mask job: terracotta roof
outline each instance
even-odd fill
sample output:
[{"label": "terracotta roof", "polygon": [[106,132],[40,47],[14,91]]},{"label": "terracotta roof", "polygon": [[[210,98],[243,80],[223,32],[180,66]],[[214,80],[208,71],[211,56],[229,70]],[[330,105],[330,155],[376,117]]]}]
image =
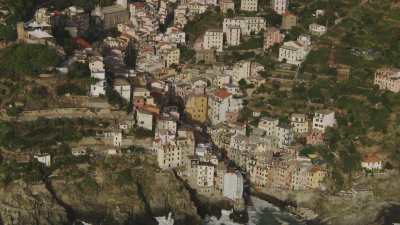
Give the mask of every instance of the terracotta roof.
[{"label": "terracotta roof", "polygon": [[318,166],[313,166],[311,170],[312,173],[315,173],[321,171],[321,168]]},{"label": "terracotta roof", "polygon": [[143,110],[150,113],[154,114],[159,115],[160,111],[160,109],[156,106],[146,105],[141,109]]},{"label": "terracotta roof", "polygon": [[284,16],[296,16],[288,11],[286,11],[286,12],[281,15]]},{"label": "terracotta roof", "polygon": [[78,37],[74,39],[75,43],[82,49],[91,48],[91,47],[90,43],[85,40],[85,39]]},{"label": "terracotta roof", "polygon": [[231,92],[230,94],[226,89],[220,89],[216,90],[213,94],[215,94],[213,95],[219,98],[224,99],[230,96],[231,96]]},{"label": "terracotta roof", "polygon": [[363,158],[363,160],[361,161],[369,163],[375,162],[379,162],[381,161],[380,157],[379,157],[377,152],[372,152],[374,153],[369,153],[364,155]]},{"label": "terracotta roof", "polygon": [[135,2],[130,4],[134,5],[135,7],[142,8],[146,5],[142,2]]}]

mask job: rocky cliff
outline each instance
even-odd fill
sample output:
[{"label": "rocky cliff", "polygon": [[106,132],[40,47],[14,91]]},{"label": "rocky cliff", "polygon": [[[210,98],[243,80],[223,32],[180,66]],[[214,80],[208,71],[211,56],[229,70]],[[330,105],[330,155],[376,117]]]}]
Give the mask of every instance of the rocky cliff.
[{"label": "rocky cliff", "polygon": [[34,185],[29,185],[23,182],[19,181],[0,188],[0,224],[30,224],[51,225],[68,224],[68,219],[66,210],[58,204],[46,188],[44,184]]},{"label": "rocky cliff", "polygon": [[[297,193],[291,196],[294,201],[301,207],[305,207],[311,209],[317,213],[319,221],[323,224],[342,225],[373,225],[388,224],[384,222],[390,217],[393,217],[393,214],[384,213],[389,209],[392,209],[394,205],[400,201],[400,183],[398,171],[391,171],[384,174],[360,178],[353,186],[350,190],[334,194],[330,193],[313,192],[303,193]],[[397,213],[396,221],[400,221],[400,215]]]},{"label": "rocky cliff", "polygon": [[42,184],[32,186],[21,181],[10,183],[0,191],[0,217],[4,224],[31,224],[36,225],[71,224],[77,219],[86,221],[95,224],[133,224],[137,225],[144,224],[148,225],[157,224],[153,217],[165,215],[172,211],[176,224],[195,225],[200,224],[200,219],[188,192],[170,171],[159,171],[154,163],[154,159],[146,157],[133,157],[129,158],[115,157],[87,164],[75,165],[69,165],[57,170],[49,177],[44,179]]}]

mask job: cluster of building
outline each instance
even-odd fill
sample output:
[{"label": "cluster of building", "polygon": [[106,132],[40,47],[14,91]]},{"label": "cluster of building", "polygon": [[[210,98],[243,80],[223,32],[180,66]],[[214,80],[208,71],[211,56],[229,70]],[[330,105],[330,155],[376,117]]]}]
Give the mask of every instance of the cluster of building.
[{"label": "cluster of building", "polygon": [[[261,118],[257,127],[252,127],[250,136],[247,131],[249,125],[243,124],[225,123],[209,128],[208,132],[214,143],[218,148],[226,151],[228,158],[232,160],[241,168],[248,173],[251,183],[261,190],[265,189],[296,190],[303,190],[321,188],[326,174],[326,170],[323,165],[316,165],[312,163],[310,159],[297,156],[301,146],[296,145],[295,137],[307,137],[317,134],[323,134],[328,127],[333,127],[336,125],[335,114],[333,111],[320,111],[315,113],[312,120],[308,119],[308,116],[304,114],[293,114],[288,124],[280,123],[279,119],[275,118],[265,117]],[[307,143],[311,145],[316,143]]]},{"label": "cluster of building", "polygon": [[229,171],[224,162],[219,160],[217,153],[211,144],[207,143],[197,143],[195,137],[194,131],[190,129],[178,125],[178,118],[170,114],[163,113],[157,120],[152,150],[157,156],[158,165],[163,169],[174,169],[178,171],[178,175],[188,182],[190,186],[198,191],[202,195],[219,199],[224,197],[235,203],[242,204],[243,182],[243,177],[238,171]]},{"label": "cluster of building", "polygon": [[[333,111],[316,112],[311,121],[306,114],[292,114],[287,124],[281,123],[278,118],[262,117],[257,126],[238,122],[247,97],[241,86],[243,82],[258,87],[266,82],[258,73],[265,70],[263,66],[251,60],[242,60],[229,65],[216,63],[216,52],[222,52],[226,46],[240,46],[242,38],[264,32],[264,50],[268,50],[276,44],[281,44],[279,51],[279,61],[298,66],[304,61],[311,48],[311,36],[301,34],[296,41],[284,42],[284,31],[296,26],[297,17],[287,11],[288,0],[272,0],[272,8],[283,17],[281,29],[267,26],[267,22],[264,17],[254,16],[224,18],[221,29],[208,29],[195,44],[196,62],[204,61],[206,65],[202,64],[194,65],[181,63],[181,47],[187,45],[184,26],[198,15],[204,13],[211,7],[220,6],[223,13],[236,9],[232,0],[184,0],[179,2],[162,0],[129,3],[125,0],[117,0],[114,5],[103,7],[98,6],[90,13],[76,7],[70,7],[61,12],[48,12],[44,9],[39,9],[31,22],[18,25],[19,37],[21,41],[46,44],[52,43],[51,27],[57,25],[57,18],[64,14],[68,19],[66,29],[80,47],[67,61],[69,65],[76,62],[88,65],[91,79],[89,97],[98,97],[115,92],[127,104],[132,121],[121,125],[114,131],[107,132],[101,135],[111,147],[109,154],[115,154],[125,145],[123,140],[125,132],[134,128],[138,132],[147,132],[153,135],[149,152],[157,157],[157,163],[162,170],[173,169],[199,193],[211,197],[228,199],[237,204],[242,204],[243,185],[246,173],[252,184],[261,190],[265,188],[292,190],[304,190],[320,188],[327,171],[322,165],[313,164],[310,160],[298,156],[299,147],[295,141],[297,137],[305,137],[308,145],[323,144],[325,130],[336,125],[335,115]],[[117,30],[118,34],[104,38],[100,44],[93,47],[80,37],[88,28],[90,15],[106,30]],[[241,0],[240,7],[241,11],[258,12],[258,0]],[[322,34],[323,28],[309,25],[316,35]],[[227,159],[233,161],[238,167],[228,166]],[[46,158],[37,158],[48,165],[50,161]],[[206,141],[199,136],[206,135],[205,129],[209,136]],[[222,152],[226,153],[226,159]]]}]

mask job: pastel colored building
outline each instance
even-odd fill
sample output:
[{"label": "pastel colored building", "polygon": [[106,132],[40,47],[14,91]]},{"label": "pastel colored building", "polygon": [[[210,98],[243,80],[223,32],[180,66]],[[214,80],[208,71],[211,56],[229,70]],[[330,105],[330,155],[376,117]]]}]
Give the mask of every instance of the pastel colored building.
[{"label": "pastel colored building", "polygon": [[236,46],[240,45],[241,31],[241,30],[239,26],[232,26],[231,28],[230,26],[225,34],[226,36],[226,42],[228,46]]},{"label": "pastel colored building", "polygon": [[203,39],[203,48],[207,50],[212,49],[214,49],[219,52],[223,51],[223,40],[224,40],[223,36],[223,32],[219,30],[209,30],[205,32]]},{"label": "pastel colored building", "polygon": [[329,127],[333,127],[336,125],[335,112],[333,111],[324,110],[322,111],[318,111],[314,113],[313,121],[312,125],[312,129],[324,133],[327,128]]},{"label": "pastel colored building", "polygon": [[400,69],[388,68],[380,68],[382,69],[378,69],[375,73],[374,84],[378,85],[379,89],[386,90],[388,90],[396,93],[400,92]]},{"label": "pastel colored building", "polygon": [[272,8],[276,13],[281,15],[286,12],[288,7],[289,1],[290,0],[272,0],[271,4]]},{"label": "pastel colored building", "polygon": [[299,66],[306,58],[309,52],[309,48],[301,43],[297,41],[288,41],[290,42],[286,42],[280,47],[278,60],[281,62],[285,62],[289,64]]},{"label": "pastel colored building", "polygon": [[268,27],[264,33],[264,50],[268,50],[269,49],[276,44],[282,43],[284,38],[284,36],[280,31],[280,30],[274,27]]},{"label": "pastel colored building", "polygon": [[188,98],[187,103],[186,101],[185,111],[191,120],[202,123],[206,122],[207,118],[208,110],[208,100],[207,96],[203,95],[189,95]]},{"label": "pastel colored building", "polygon": [[290,123],[292,127],[294,132],[297,134],[304,134],[308,132],[309,130],[309,123],[305,114],[293,113],[290,118]]},{"label": "pastel colored building", "polygon": [[241,199],[243,194],[243,177],[240,172],[231,173],[233,172],[229,173],[225,173],[224,177],[223,178],[223,196],[233,201],[237,201]]},{"label": "pastel colored building", "polygon": [[368,170],[382,170],[383,166],[382,160],[380,159],[379,155],[375,152],[371,153],[369,153],[364,155],[361,162],[361,167]]},{"label": "pastel colored building", "polygon": [[321,36],[325,34],[327,31],[327,30],[326,26],[321,25],[314,23],[313,23],[309,25],[309,29],[310,33],[317,36]]},{"label": "pastel colored building", "polygon": [[245,11],[256,12],[258,9],[258,0],[241,0],[240,10]]}]

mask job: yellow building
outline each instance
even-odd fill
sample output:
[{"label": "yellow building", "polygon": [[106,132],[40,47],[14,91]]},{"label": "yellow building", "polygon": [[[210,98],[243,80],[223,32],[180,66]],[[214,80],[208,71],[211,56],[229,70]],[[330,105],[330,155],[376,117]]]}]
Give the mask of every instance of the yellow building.
[{"label": "yellow building", "polygon": [[320,188],[323,181],[327,173],[318,166],[314,166],[310,171],[309,180],[308,184],[310,189],[315,189]]},{"label": "yellow building", "polygon": [[185,107],[185,111],[188,115],[191,120],[198,122],[203,123],[207,121],[208,100],[207,96],[201,95],[193,95],[189,96]]}]

